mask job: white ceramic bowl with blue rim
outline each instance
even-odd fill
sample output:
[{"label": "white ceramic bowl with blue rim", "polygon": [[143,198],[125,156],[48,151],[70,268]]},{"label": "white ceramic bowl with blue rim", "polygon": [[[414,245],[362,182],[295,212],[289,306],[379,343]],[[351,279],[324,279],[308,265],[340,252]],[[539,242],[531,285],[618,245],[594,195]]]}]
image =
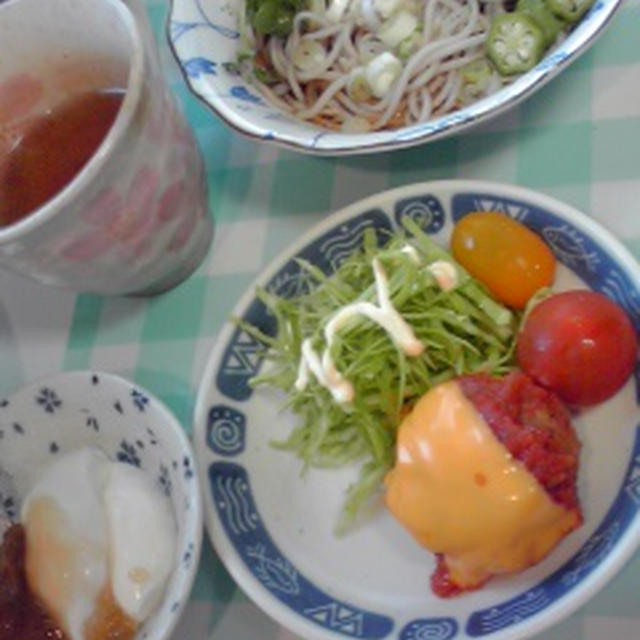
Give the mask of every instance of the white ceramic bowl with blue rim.
[{"label": "white ceramic bowl with blue rim", "polygon": [[65,453],[87,446],[97,446],[112,460],[132,464],[148,474],[170,501],[177,525],[177,544],[174,567],[167,584],[162,602],[140,628],[135,640],[164,640],[170,636],[188,599],[197,569],[202,539],[202,505],[200,488],[190,443],[179,422],[163,404],[144,389],[112,374],[88,371],[79,371],[59,374],[28,384],[0,402],[0,521],[19,519],[20,503],[46,465]]},{"label": "white ceramic bowl with blue rim", "polygon": [[264,100],[256,89],[234,70],[238,49],[237,13],[241,0],[172,0],[167,27],[169,43],[192,92],[234,129],[257,140],[267,141],[304,152],[327,155],[343,155],[400,149],[451,135],[499,114],[512,107],[537,90],[566,67],[593,44],[620,5],[622,0],[596,0],[589,12],[562,43],[548,52],[538,65],[498,92],[465,108],[426,122],[389,131],[354,134],[331,132],[296,119]]},{"label": "white ceramic bowl with blue rim", "polygon": [[[428,640],[478,639],[509,640],[527,637],[559,621],[586,601],[611,578],[634,553],[640,541],[640,375],[636,375],[614,398],[575,417],[575,425],[583,445],[578,485],[586,522],[566,539],[542,563],[522,573],[490,581],[483,589],[443,601],[430,592],[429,578],[434,566],[433,556],[419,546],[382,507],[366,523],[342,539],[332,533],[347,484],[356,478],[356,469],[310,471],[303,479],[298,458],[269,446],[271,440],[284,437],[295,424],[293,416],[280,410],[283,398],[275,393],[252,390],[248,382],[263,366],[258,343],[230,322],[222,331],[206,366],[195,409],[195,441],[204,492],[206,525],[220,557],[241,587],[265,612],[307,640],[369,639]],[[503,210],[543,236],[559,261],[554,290],[585,287],[603,292],[622,305],[640,330],[640,268],[631,255],[606,230],[568,205],[526,189],[483,182],[445,181],[403,187],[363,200],[325,219],[282,255],[255,282],[282,296],[293,296],[308,286],[293,256],[303,257],[330,274],[361,242],[364,230],[372,227],[383,237],[409,215],[437,242],[446,247],[454,222],[472,210]],[[235,314],[273,334],[275,322],[255,296],[253,285],[236,307]]]}]

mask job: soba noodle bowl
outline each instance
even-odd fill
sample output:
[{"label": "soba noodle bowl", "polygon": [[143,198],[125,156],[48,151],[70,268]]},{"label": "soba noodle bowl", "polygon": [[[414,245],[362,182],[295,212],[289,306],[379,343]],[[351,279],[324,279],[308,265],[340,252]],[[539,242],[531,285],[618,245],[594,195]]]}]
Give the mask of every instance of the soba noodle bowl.
[{"label": "soba noodle bowl", "polygon": [[[495,19],[504,18],[505,6],[501,0],[244,0],[241,19],[242,52],[240,58],[242,68],[268,100],[290,114],[325,128],[350,132],[361,132],[395,128],[422,122],[455,110],[498,90],[513,77],[500,64],[494,65],[487,58],[487,38],[495,35]],[[518,68],[528,55],[532,66],[566,25],[545,6],[547,2],[567,2],[571,0],[518,0],[539,13],[523,16],[519,10],[516,23],[502,25],[504,39],[496,45],[497,55],[507,55],[512,68]],[[542,11],[544,25],[536,18]]]}]

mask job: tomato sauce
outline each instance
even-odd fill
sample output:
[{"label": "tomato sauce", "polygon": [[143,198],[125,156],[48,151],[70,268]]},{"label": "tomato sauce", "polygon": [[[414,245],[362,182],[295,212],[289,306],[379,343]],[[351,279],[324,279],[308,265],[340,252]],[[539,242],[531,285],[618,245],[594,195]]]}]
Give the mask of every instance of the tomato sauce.
[{"label": "tomato sauce", "polygon": [[[582,523],[582,516],[576,486],[579,460],[580,444],[570,420],[569,412],[555,394],[539,386],[528,376],[518,371],[500,379],[484,374],[473,374],[460,377],[457,381],[464,395],[473,405],[496,437],[514,458],[519,461],[544,489],[551,499],[566,509],[573,519],[567,526],[564,536]],[[438,596],[446,598],[455,596],[470,589],[466,587],[462,588],[453,581],[445,556],[436,553],[436,568],[431,578],[432,589]],[[484,479],[476,475],[476,483],[481,487]],[[480,588],[483,583],[477,583],[471,589]]]},{"label": "tomato sauce", "polygon": [[0,640],[66,640],[66,637],[28,588],[25,571],[26,537],[23,525],[12,525],[5,533],[0,550]]},{"label": "tomato sauce", "polygon": [[500,441],[516,459],[520,461],[545,489],[554,500],[570,510],[579,508],[576,484],[579,460],[580,444],[570,419],[570,414],[561,401],[554,393],[539,386],[528,376],[520,372],[514,372],[502,379],[480,374],[463,376],[459,380],[463,393],[474,405]]},{"label": "tomato sauce", "polygon": [[85,92],[74,96],[37,118],[22,131],[7,131],[8,127],[0,123],[0,138],[8,138],[10,144],[5,145],[8,151],[0,152],[0,226],[13,224],[34,211],[58,193],[82,170],[104,139],[115,120],[124,97],[124,89]]}]

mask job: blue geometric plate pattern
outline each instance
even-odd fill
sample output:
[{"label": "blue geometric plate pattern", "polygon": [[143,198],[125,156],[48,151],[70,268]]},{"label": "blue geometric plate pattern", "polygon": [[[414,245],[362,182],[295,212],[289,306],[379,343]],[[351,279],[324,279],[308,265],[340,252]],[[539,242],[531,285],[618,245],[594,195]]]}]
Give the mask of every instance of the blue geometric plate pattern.
[{"label": "blue geometric plate pattern", "polygon": [[[374,229],[380,244],[384,243],[385,239],[391,231],[391,225],[386,215],[380,210],[371,210],[354,217],[316,239],[301,250],[296,257],[312,263],[328,274],[332,273],[342,262],[349,255],[361,245],[365,229]],[[252,390],[248,381],[258,373],[263,360],[263,348],[255,339],[238,327],[225,352],[217,376],[217,384],[220,391],[229,398],[238,401],[246,400],[251,396]],[[290,260],[272,276],[266,285],[268,291],[279,296],[289,298],[299,295],[309,290],[310,283],[305,272],[295,260]],[[276,329],[275,320],[260,300],[255,299],[242,316],[243,320],[254,325],[267,335],[274,335]]]},{"label": "blue geometric plate pattern", "polygon": [[[224,540],[222,557],[250,596],[260,589],[259,604],[267,593],[280,604],[268,611],[300,634],[309,633],[299,620],[314,623],[317,638],[357,637],[408,640],[447,640],[462,638],[522,636],[530,623],[538,629],[545,627],[546,614],[551,604],[560,604],[564,616],[585,601],[579,586],[594,581],[599,587],[605,583],[604,568],[613,564],[618,568],[640,542],[640,427],[633,416],[625,434],[630,444],[616,463],[620,475],[605,513],[593,521],[586,514],[583,529],[589,531],[562,563],[551,564],[544,576],[523,583],[515,580],[508,597],[498,594],[489,606],[477,606],[473,594],[463,596],[445,610],[429,592],[425,573],[423,610],[383,607],[379,610],[359,600],[360,593],[352,593],[348,600],[337,598],[308,579],[275,541],[271,531],[278,524],[264,521],[254,489],[265,469],[246,457],[246,441],[254,430],[267,427],[252,410],[253,393],[248,381],[260,369],[262,357],[259,345],[240,330],[228,326],[212,356],[200,389],[196,412],[196,437],[207,446],[200,451],[209,491],[207,503],[210,530],[215,541]],[[304,258],[329,274],[361,243],[364,229],[375,228],[380,243],[408,216],[445,245],[454,223],[472,210],[497,210],[518,219],[545,239],[560,263],[586,286],[605,293],[626,309],[636,327],[640,331],[640,274],[636,263],[607,232],[567,206],[523,189],[490,184],[453,181],[410,186],[374,196],[328,218],[322,225],[308,233],[291,253],[267,270],[257,284],[288,298],[309,290],[296,258]],[[276,326],[264,307],[248,292],[236,311],[238,315],[272,335]],[[243,574],[233,570],[238,563],[260,586],[247,582]],[[637,416],[638,401],[631,399],[631,415]],[[580,433],[588,441],[591,436],[584,426]],[[640,399],[640,389],[636,378],[636,397]],[[583,505],[589,515],[589,503]]]},{"label": "blue geometric plate pattern", "polygon": [[507,601],[473,613],[469,618],[466,629],[469,636],[480,637],[520,622],[542,610],[559,599],[589,576],[606,558],[637,517],[640,504],[640,424],[636,430],[636,438],[629,465],[620,490],[608,513],[589,539],[578,552],[566,564],[535,587]]},{"label": "blue geometric plate pattern", "polygon": [[452,203],[453,217],[454,223],[471,211],[491,210],[506,213],[525,224],[540,235],[552,250],[556,258],[584,281],[590,288],[603,293],[613,299],[626,309],[635,326],[636,330],[640,332],[640,294],[627,274],[618,267],[616,259],[600,246],[596,237],[589,236],[559,216],[538,206],[507,198],[498,198],[485,193],[462,193],[455,196]]},{"label": "blue geometric plate pattern", "polygon": [[300,573],[285,557],[273,542],[260,517],[253,498],[248,473],[242,466],[228,462],[217,462],[209,467],[209,477],[213,498],[228,536],[247,565],[264,586],[284,603],[315,623],[349,637],[378,639],[387,636],[393,627],[393,622],[389,617],[377,615],[337,600],[319,589]]}]

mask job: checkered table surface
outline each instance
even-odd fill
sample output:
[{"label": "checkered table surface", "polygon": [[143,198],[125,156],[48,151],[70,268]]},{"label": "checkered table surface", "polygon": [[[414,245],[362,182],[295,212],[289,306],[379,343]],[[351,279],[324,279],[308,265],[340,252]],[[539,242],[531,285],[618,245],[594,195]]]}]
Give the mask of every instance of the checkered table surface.
[{"label": "checkered table surface", "polygon": [[[640,0],[628,0],[596,45],[534,97],[503,116],[462,136],[399,152],[344,159],[314,158],[252,142],[231,131],[188,93],[164,42],[164,24],[168,7],[164,0],[145,0],[159,42],[167,76],[196,134],[207,165],[211,210],[216,222],[216,237],[207,258],[195,274],[175,290],[153,299],[106,299],[51,290],[6,273],[0,273],[0,396],[8,394],[27,381],[62,370],[94,368],[119,373],[150,389],[170,406],[189,432],[195,392],[206,359],[222,323],[258,271],[294,239],[334,209],[388,188],[425,180],[461,177],[513,183],[537,189],[574,205],[613,231],[640,260]],[[271,621],[246,598],[227,573],[206,541],[199,574],[187,609],[174,638],[196,640],[294,640],[294,636]],[[573,616],[539,636],[535,640],[635,640],[640,638],[640,553],[610,584]]]}]

